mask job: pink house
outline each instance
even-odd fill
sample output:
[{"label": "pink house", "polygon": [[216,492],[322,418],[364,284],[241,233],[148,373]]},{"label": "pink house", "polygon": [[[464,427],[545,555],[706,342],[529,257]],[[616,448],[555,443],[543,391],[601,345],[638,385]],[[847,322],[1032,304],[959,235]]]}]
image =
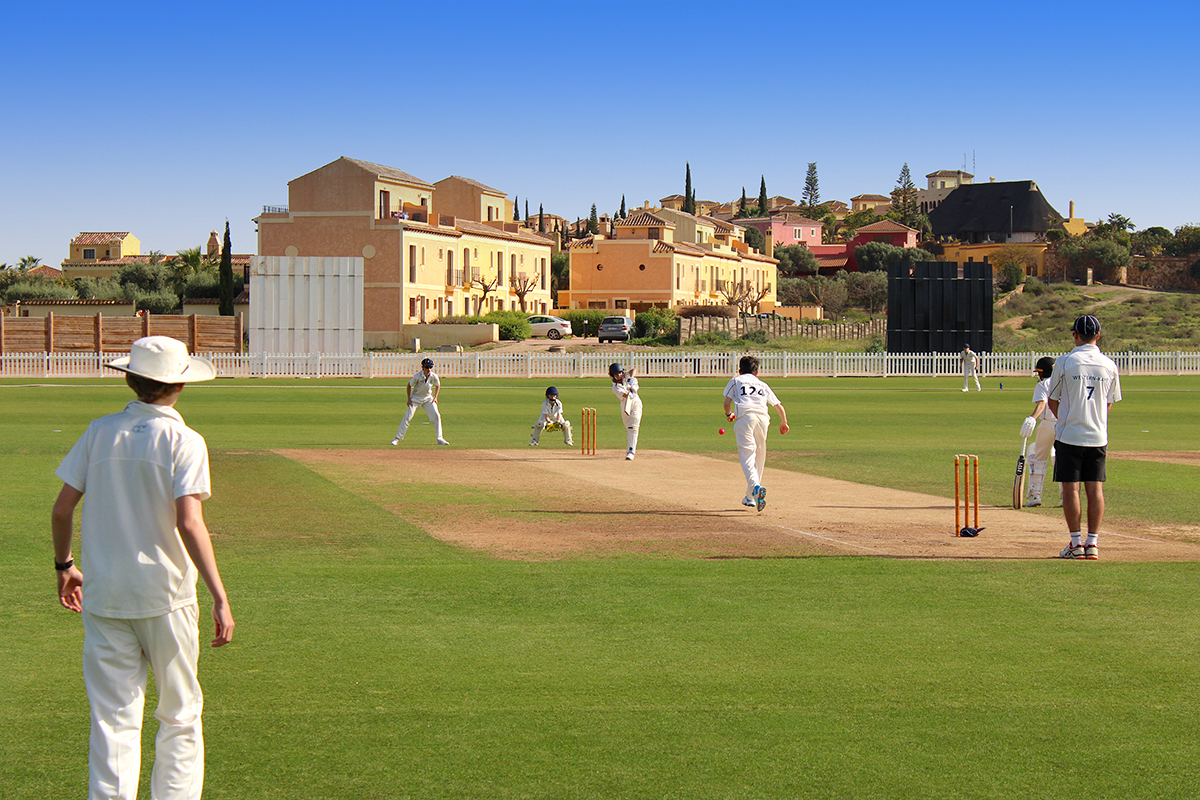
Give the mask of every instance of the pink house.
[{"label": "pink house", "polygon": [[822,240],[823,223],[792,213],[783,213],[764,217],[735,219],[730,221],[742,227],[753,227],[765,236],[770,232],[775,246],[802,245],[811,248],[815,245],[820,245]]},{"label": "pink house", "polygon": [[894,220],[886,219],[857,229],[851,243],[851,248],[871,242],[881,242],[903,248],[916,248],[919,232]]}]

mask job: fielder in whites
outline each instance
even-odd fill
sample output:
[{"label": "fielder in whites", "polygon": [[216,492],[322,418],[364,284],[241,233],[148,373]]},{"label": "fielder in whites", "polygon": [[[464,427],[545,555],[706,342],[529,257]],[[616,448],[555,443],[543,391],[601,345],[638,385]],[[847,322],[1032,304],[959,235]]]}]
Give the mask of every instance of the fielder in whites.
[{"label": "fielder in whites", "polygon": [[627,446],[626,461],[635,460],[642,409],[642,402],[640,398],[638,380],[633,376],[633,367],[627,371],[618,363],[612,363],[609,368],[609,373],[612,384],[612,390],[619,401],[627,436]]},{"label": "fielder in whites", "polygon": [[789,430],[786,411],[769,386],[757,377],[759,362],[754,356],[743,356],[739,363],[739,375],[729,381],[724,390],[724,411],[727,419],[734,422],[734,431],[740,460],[747,484],[747,492],[741,504],[762,511],[766,503],[766,488],[761,484],[766,458],[766,444],[770,418],[769,408],[774,407],[781,418],[780,433],[787,434]]},{"label": "fielder in whites", "polygon": [[433,370],[434,362],[427,357],[421,361],[421,370],[411,378],[406,387],[407,397],[407,408],[391,445],[396,446],[404,437],[418,406],[424,408],[426,414],[435,431],[436,445],[449,445],[443,437],[442,423],[438,405],[438,397],[440,393],[440,380]]},{"label": "fielder in whites", "polygon": [[[174,407],[186,383],[212,380],[217,372],[207,360],[189,355],[185,344],[169,337],[153,336],[135,340],[128,355],[106,365],[126,373],[126,384],[138,395],[121,412],[93,420],[54,473],[64,482],[50,516],[60,605],[82,615],[84,631],[82,674],[91,709],[88,798],[132,800],[138,796],[147,669],[153,672],[158,701],[153,715],[159,722],[149,796],[157,800],[200,800],[204,781],[203,696],[198,679],[199,617],[196,578],[203,579],[213,600],[214,648],[231,642],[235,624],[201,508],[211,491],[207,446],[203,438],[188,427]],[[84,494],[79,555],[84,571],[74,564],[72,549],[74,512]]]},{"label": "fielder in whites", "polygon": [[539,446],[540,438],[542,431],[562,429],[565,445],[573,446],[571,423],[564,417],[563,406],[558,397],[558,391],[556,387],[550,385],[546,390],[539,419],[534,423],[530,446]]},{"label": "fielder in whites", "polygon": [[[1097,345],[1101,330],[1100,320],[1088,313],[1077,318],[1071,329],[1076,347],[1057,361],[1049,390],[1048,406],[1057,418],[1056,429],[1054,479],[1062,484],[1064,517],[1070,533],[1070,542],[1059,554],[1060,558],[1096,560],[1098,556],[1098,535],[1105,511],[1103,485],[1106,479],[1107,429],[1108,413],[1113,403],[1122,400],[1116,363],[1101,353]],[[1081,529],[1082,507],[1079,491],[1082,482],[1087,498],[1087,538],[1083,541]]]},{"label": "fielder in whites", "polygon": [[1038,379],[1032,398],[1034,405],[1031,415],[1024,420],[1020,433],[1023,439],[1033,436],[1036,425],[1035,445],[1029,455],[1027,464],[1028,476],[1027,490],[1024,507],[1037,507],[1042,505],[1044,485],[1053,456],[1056,416],[1050,411],[1048,403],[1050,385],[1055,363],[1053,358],[1043,357],[1037,361],[1035,369]]},{"label": "fielder in whites", "polygon": [[964,380],[963,392],[969,392],[968,385],[969,381],[973,379],[977,391],[981,390],[981,387],[977,372],[979,365],[978,355],[970,349],[970,344],[964,344],[964,348],[960,355]]}]

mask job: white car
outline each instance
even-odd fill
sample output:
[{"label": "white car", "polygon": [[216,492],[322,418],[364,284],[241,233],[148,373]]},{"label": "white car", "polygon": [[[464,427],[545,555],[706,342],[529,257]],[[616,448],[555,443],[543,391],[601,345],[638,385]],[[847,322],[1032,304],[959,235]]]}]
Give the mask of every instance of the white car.
[{"label": "white car", "polygon": [[529,317],[529,322],[531,326],[531,336],[535,337],[544,336],[553,340],[561,339],[562,337],[571,333],[571,324],[567,321],[557,317],[546,315],[534,315]]}]

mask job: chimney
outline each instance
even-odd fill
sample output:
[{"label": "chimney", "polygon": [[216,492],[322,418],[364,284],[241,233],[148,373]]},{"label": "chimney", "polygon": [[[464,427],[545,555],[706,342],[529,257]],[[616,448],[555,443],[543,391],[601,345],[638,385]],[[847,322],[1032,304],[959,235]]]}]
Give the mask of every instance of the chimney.
[{"label": "chimney", "polygon": [[773,229],[769,225],[764,238],[764,255],[773,256],[774,245],[773,244]]},{"label": "chimney", "polygon": [[1069,219],[1074,219],[1075,215],[1074,212],[1074,202],[1073,200],[1069,202]]},{"label": "chimney", "polygon": [[212,258],[216,255],[219,255],[221,245],[218,239],[217,233],[215,230],[210,232],[210,238],[207,243],[206,248],[206,253],[207,257]]}]

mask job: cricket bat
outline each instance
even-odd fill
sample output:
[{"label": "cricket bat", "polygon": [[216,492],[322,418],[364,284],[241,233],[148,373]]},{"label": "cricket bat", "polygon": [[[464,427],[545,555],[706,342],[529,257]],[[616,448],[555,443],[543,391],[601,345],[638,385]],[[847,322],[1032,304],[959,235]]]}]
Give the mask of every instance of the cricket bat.
[{"label": "cricket bat", "polygon": [[1028,438],[1024,436],[1021,452],[1018,458],[1016,466],[1012,500],[1012,507],[1018,510],[1023,507],[1023,500],[1025,477],[1025,468]]}]

